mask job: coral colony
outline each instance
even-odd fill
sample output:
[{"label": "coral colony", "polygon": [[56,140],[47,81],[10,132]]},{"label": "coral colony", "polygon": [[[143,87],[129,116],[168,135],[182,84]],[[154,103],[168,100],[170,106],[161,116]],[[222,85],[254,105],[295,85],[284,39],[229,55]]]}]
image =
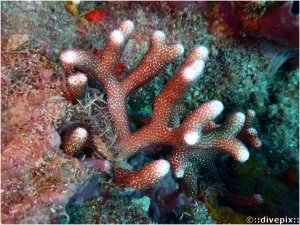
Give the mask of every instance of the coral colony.
[{"label": "coral colony", "polygon": [[[85,50],[66,50],[61,53],[60,60],[68,76],[68,91],[73,103],[78,99],[82,98],[86,92],[88,80],[97,80],[103,87],[107,95],[107,103],[117,138],[109,160],[114,164],[114,183],[121,188],[132,188],[142,190],[152,186],[164,178],[171,168],[177,178],[183,178],[186,185],[188,196],[197,196],[198,189],[196,172],[192,164],[201,170],[205,170],[212,180],[216,181],[220,179],[214,164],[214,160],[224,154],[228,154],[239,162],[244,162],[250,157],[246,146],[260,147],[261,143],[255,129],[251,127],[255,114],[253,110],[248,110],[245,115],[240,112],[234,114],[221,124],[216,124],[212,121],[223,111],[223,104],[219,101],[213,100],[199,106],[193,113],[180,123],[178,113],[178,103],[183,99],[193,83],[202,76],[209,53],[207,48],[203,46],[196,47],[187,55],[184,61],[153,102],[153,116],[146,125],[134,132],[131,131],[126,104],[126,99],[130,93],[141,87],[157,76],[162,69],[182,55],[184,51],[183,46],[179,44],[167,45],[165,35],[162,31],[155,31],[151,38],[150,48],[138,66],[127,74],[123,79],[119,79],[115,73],[118,64],[122,53],[127,42],[134,30],[134,24],[130,21],[124,21],[119,28],[111,32],[108,41],[100,59]],[[136,172],[131,171],[126,165],[126,161],[147,146],[153,145],[163,143],[175,147],[168,160],[160,159],[149,163]],[[66,154],[73,155],[79,152],[84,145],[89,135],[85,129],[79,127],[66,137],[61,147]],[[224,199],[230,204],[241,206],[256,206],[263,202],[262,197],[258,194],[251,196],[237,196],[230,193],[224,188],[220,191]]]}]

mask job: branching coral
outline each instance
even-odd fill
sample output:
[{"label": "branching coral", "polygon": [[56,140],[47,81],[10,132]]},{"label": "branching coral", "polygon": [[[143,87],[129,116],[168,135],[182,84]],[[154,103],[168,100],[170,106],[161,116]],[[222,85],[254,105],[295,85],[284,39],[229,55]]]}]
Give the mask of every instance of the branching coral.
[{"label": "branching coral", "polygon": [[[246,114],[247,116],[246,122],[244,114],[240,113],[236,113],[229,118],[221,125],[210,123],[203,129],[203,134],[201,140],[196,144],[188,148],[176,148],[172,153],[169,159],[171,165],[174,171],[176,177],[184,177],[186,182],[190,183],[191,176],[195,176],[190,170],[189,162],[193,161],[207,173],[209,172],[213,181],[219,181],[218,174],[214,167],[214,161],[223,153],[227,153],[237,160],[243,162],[247,160],[249,156],[247,148],[240,140],[244,140],[250,146],[259,147],[261,143],[257,136],[257,131],[253,128],[250,127],[255,114],[253,110],[248,110]],[[190,185],[189,184],[191,195],[196,195],[197,188]],[[188,170],[188,175],[185,174],[185,170]]]},{"label": "branching coral", "polygon": [[[183,46],[179,44],[166,45],[165,36],[161,31],[157,31],[152,34],[150,48],[139,65],[120,80],[115,75],[115,71],[126,43],[134,29],[133,22],[127,20],[121,24],[120,28],[113,31],[110,35],[106,46],[100,59],[83,50],[67,50],[61,53],[60,60],[70,79],[75,76],[74,70],[84,71],[90,80],[97,80],[104,88],[107,94],[108,109],[111,115],[117,138],[114,156],[115,163],[126,160],[149,145],[163,143],[176,147],[169,160],[176,177],[182,177],[186,174],[192,174],[195,180],[195,174],[189,167],[189,161],[197,156],[206,164],[205,157],[215,153],[226,153],[242,163],[248,159],[249,153],[242,141],[247,139],[255,140],[259,143],[256,132],[251,126],[251,121],[242,113],[235,113],[221,125],[217,125],[212,122],[223,110],[223,104],[219,101],[215,100],[205,103],[200,106],[180,124],[177,109],[178,105],[192,85],[202,74],[209,53],[207,48],[203,46],[196,47],[187,55],[185,60],[177,71],[154,101],[152,119],[144,126],[135,132],[130,131],[129,121],[126,104],[126,99],[129,94],[142,86],[159,74],[163,67],[178,58],[183,52]],[[124,169],[117,169],[115,173],[115,183],[120,186],[141,189],[154,185],[168,173],[170,166],[168,161],[162,159],[148,164],[135,173]],[[79,89],[84,90],[87,85],[85,81]],[[193,179],[186,183],[197,184]],[[191,194],[196,195],[197,186]],[[69,85],[69,90],[74,88]]]},{"label": "branching coral", "polygon": [[[224,134],[232,137],[230,139],[222,138],[220,139],[226,143],[220,144],[216,144],[210,147],[203,147],[200,143],[188,149],[176,148],[172,153],[169,160],[176,177],[182,177],[186,186],[188,196],[197,196],[198,188],[197,176],[192,165],[203,175],[205,174],[209,179],[209,182],[202,178],[201,185],[205,188],[212,187],[213,189],[217,189],[226,204],[244,207],[251,207],[259,205],[263,202],[262,196],[258,194],[255,194],[251,196],[242,196],[234,195],[224,188],[217,187],[222,183],[214,163],[215,160],[221,157],[227,150],[230,155],[230,151],[234,150],[231,155],[239,153],[233,157],[239,161],[244,161],[248,159],[249,155],[243,143],[253,147],[260,147],[261,142],[257,136],[257,133],[255,129],[251,127],[252,122],[255,116],[255,112],[249,109],[246,113],[246,122],[242,113],[235,114],[225,121],[222,125],[218,125],[211,123],[206,126],[203,130],[203,137],[208,133],[209,136],[211,132],[224,132]],[[245,149],[243,156],[242,151],[235,153],[235,149],[240,149]],[[235,121],[236,126],[230,125],[229,124]],[[230,130],[227,130],[223,127],[230,127]],[[241,117],[240,122],[236,117]],[[214,139],[218,139],[218,137],[214,137]]]},{"label": "branching coral", "polygon": [[81,148],[82,149],[86,142],[88,137],[88,133],[85,129],[78,127],[71,133],[67,136],[65,138],[62,143],[61,147],[63,151],[67,154],[72,155],[74,155],[79,152]]}]

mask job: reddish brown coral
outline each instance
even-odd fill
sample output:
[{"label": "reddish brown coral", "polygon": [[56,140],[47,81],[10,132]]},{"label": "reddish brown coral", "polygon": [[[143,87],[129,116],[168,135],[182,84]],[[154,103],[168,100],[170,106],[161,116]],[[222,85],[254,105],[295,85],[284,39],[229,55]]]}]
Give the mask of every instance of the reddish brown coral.
[{"label": "reddish brown coral", "polygon": [[119,169],[116,171],[114,179],[115,183],[121,187],[130,187],[132,188],[141,190],[149,187],[152,186],[162,179],[165,175],[169,172],[170,166],[168,162],[164,160],[158,160],[150,163],[146,165],[141,169],[137,172],[132,172],[128,170],[123,169]]},{"label": "reddish brown coral", "polygon": [[79,152],[84,146],[88,138],[88,132],[83,128],[77,128],[65,137],[62,143],[61,148],[65,153],[69,155],[73,155],[73,156]]},{"label": "reddish brown coral", "polygon": [[[169,160],[177,178],[183,177],[189,161],[198,156],[202,160],[201,156],[207,152],[208,157],[212,152],[213,156],[215,151],[229,154],[238,161],[243,162],[248,159],[249,153],[246,147],[236,136],[241,131],[241,137],[250,138],[254,136],[253,132],[245,134],[250,129],[251,123],[248,118],[245,126],[245,114],[236,112],[221,125],[213,125],[212,121],[223,111],[223,104],[219,101],[215,100],[205,103],[200,106],[179,125],[177,106],[183,99],[186,93],[197,79],[202,75],[209,52],[207,48],[203,46],[196,47],[188,54],[185,60],[154,101],[152,119],[140,129],[135,132],[130,130],[126,104],[126,99],[128,95],[151,80],[161,71],[164,66],[178,58],[184,52],[181,44],[167,45],[165,35],[162,31],[155,31],[151,38],[150,48],[138,66],[127,74],[123,79],[116,79],[115,71],[120,59],[124,47],[134,28],[132,21],[124,21],[119,28],[111,33],[106,46],[99,60],[88,52],[80,50],[68,50],[61,53],[60,60],[67,73],[71,75],[75,68],[85,72],[89,78],[95,78],[104,88],[107,94],[107,102],[117,136],[115,158],[119,158],[118,162],[129,158],[147,146],[159,143],[164,143],[176,147]],[[152,185],[162,178],[169,170],[169,163],[160,160],[148,164],[137,172],[133,172],[125,170],[118,170],[115,175],[115,181],[118,185],[141,189]],[[163,165],[164,170],[158,172],[158,165]],[[190,194],[195,194],[196,186]],[[190,167],[188,175],[193,173]],[[196,184],[195,181],[190,180],[190,183]]]}]

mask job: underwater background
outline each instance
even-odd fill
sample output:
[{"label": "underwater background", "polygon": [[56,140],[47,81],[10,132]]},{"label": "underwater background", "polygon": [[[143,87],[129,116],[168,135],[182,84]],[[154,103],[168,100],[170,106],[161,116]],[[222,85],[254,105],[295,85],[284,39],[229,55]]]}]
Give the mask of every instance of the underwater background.
[{"label": "underwater background", "polygon": [[[241,2],[98,2],[29,1],[16,2],[1,1],[1,204],[1,223],[201,223],[246,223],[250,215],[256,222],[260,218],[293,218],[293,223],[299,223],[299,8],[296,2],[247,1]],[[193,47],[203,45],[207,47],[210,53],[202,77],[192,86],[179,106],[181,121],[201,104],[211,100],[220,100],[225,106],[223,113],[216,120],[221,123],[234,112],[246,112],[249,108],[257,113],[253,125],[263,145],[258,148],[249,148],[250,158],[244,163],[237,162],[227,155],[217,158],[214,163],[221,182],[211,187],[209,173],[197,173],[199,191],[196,197],[188,198],[182,181],[169,172],[164,179],[146,190],[128,190],[117,187],[113,181],[114,168],[105,160],[107,156],[95,154],[93,145],[102,146],[108,154],[116,139],[106,104],[106,96],[100,84],[90,84],[88,94],[76,104],[72,104],[66,96],[65,73],[59,60],[60,53],[67,49],[85,49],[99,58],[111,31],[118,28],[123,20],[131,20],[135,26],[135,31],[126,46],[116,70],[116,76],[123,78],[131,70],[138,66],[149,47],[150,37],[156,29],[165,32],[168,44],[181,43],[185,50],[183,56],[166,66],[156,78],[128,96],[127,105],[129,114],[151,114],[154,99],[160,92]],[[89,145],[73,157],[64,153],[60,147],[62,140],[67,133],[79,124],[88,127],[93,134]],[[168,158],[173,149],[165,145],[149,146],[128,160],[135,171],[145,164],[155,159]],[[263,204],[253,207],[242,207],[226,203],[217,188],[224,188],[235,195],[248,196],[258,193],[263,197]],[[132,131],[142,126],[132,119]]]}]

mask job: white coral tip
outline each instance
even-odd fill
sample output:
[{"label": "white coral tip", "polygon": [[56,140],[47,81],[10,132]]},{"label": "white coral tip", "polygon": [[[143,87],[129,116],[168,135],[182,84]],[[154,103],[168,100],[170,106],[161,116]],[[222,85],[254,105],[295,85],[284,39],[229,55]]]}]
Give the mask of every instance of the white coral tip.
[{"label": "white coral tip", "polygon": [[199,59],[201,59],[205,61],[208,59],[209,54],[209,50],[204,46],[201,46],[197,47],[197,50]]},{"label": "white coral tip", "polygon": [[185,67],[183,71],[183,75],[187,80],[191,81],[197,79],[202,73],[205,67],[205,65],[204,61],[200,60],[194,60],[191,64]]},{"label": "white coral tip", "polygon": [[236,160],[241,161],[239,162],[244,162],[248,160],[249,158],[249,152],[246,147],[242,149],[240,149],[240,150],[237,156],[236,155]]},{"label": "white coral tip", "polygon": [[238,111],[235,115],[235,119],[236,123],[240,124],[244,124],[245,122],[246,117],[245,116],[243,113],[239,112]]},{"label": "white coral tip", "polygon": [[222,102],[217,100],[213,100],[209,102],[211,103],[209,104],[211,104],[214,111],[216,115],[218,115],[223,111],[224,107]]},{"label": "white coral tip", "polygon": [[170,165],[168,161],[161,159],[159,160],[157,160],[155,164],[156,164],[156,171],[159,175],[159,177],[163,177],[168,173],[170,169]]},{"label": "white coral tip", "polygon": [[110,35],[110,39],[114,44],[118,45],[122,45],[125,41],[125,36],[121,30],[114,30]]},{"label": "white coral tip", "polygon": [[189,132],[184,135],[184,139],[187,144],[189,145],[193,145],[197,143],[199,139],[199,137],[200,137],[198,132],[194,131],[190,132],[192,131]]},{"label": "white coral tip", "polygon": [[81,140],[85,140],[87,138],[88,134],[87,130],[86,130],[83,128],[82,128],[78,127],[80,128],[76,128],[74,132],[74,136]]},{"label": "white coral tip", "polygon": [[132,21],[128,20],[124,21],[121,25],[119,29],[124,32],[125,35],[128,36],[132,34],[130,33],[132,33],[134,29],[134,25]]},{"label": "white coral tip", "polygon": [[66,50],[68,51],[64,51],[60,56],[60,58],[61,62],[66,63],[72,63],[76,61],[77,54],[71,50]]},{"label": "white coral tip", "polygon": [[184,175],[184,170],[181,169],[175,172],[176,179],[177,178],[182,178]]},{"label": "white coral tip", "polygon": [[263,202],[263,197],[259,194],[255,194],[254,196],[258,203],[259,202],[261,205]]},{"label": "white coral tip", "polygon": [[182,55],[184,52],[184,48],[182,44],[177,44],[177,47],[178,55]]},{"label": "white coral tip", "polygon": [[164,32],[158,30],[154,32],[152,37],[154,41],[155,40],[157,42],[164,42],[165,41],[165,37],[166,37]]},{"label": "white coral tip", "polygon": [[88,79],[86,75],[82,73],[79,73],[71,75],[68,79],[69,85],[73,86],[77,86],[75,87],[85,85],[87,83]]}]

